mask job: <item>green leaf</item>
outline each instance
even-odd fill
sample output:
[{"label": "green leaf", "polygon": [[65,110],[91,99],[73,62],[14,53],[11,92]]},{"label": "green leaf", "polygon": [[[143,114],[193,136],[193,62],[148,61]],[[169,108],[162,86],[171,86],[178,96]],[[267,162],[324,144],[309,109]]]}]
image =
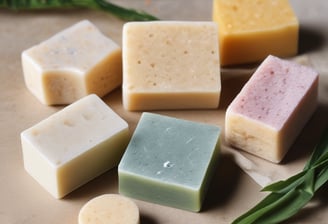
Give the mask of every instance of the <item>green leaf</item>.
[{"label": "green leaf", "polygon": [[285,180],[274,183],[263,188],[263,191],[270,191],[272,192],[250,210],[233,221],[233,224],[253,224],[251,223],[262,224],[279,223],[289,218],[294,215],[308,203],[312,198],[317,190],[328,181],[328,128],[327,128],[317,147],[315,149],[310,158],[307,162],[303,170],[297,174]]},{"label": "green leaf", "polygon": [[295,214],[313,197],[314,193],[313,189],[314,187],[314,170],[311,170],[303,176],[305,181],[296,187],[290,190],[286,193],[271,193],[253,208],[243,215],[234,221],[233,224],[237,224],[262,223],[266,224],[271,223],[277,223],[286,219],[286,217],[289,217]]},{"label": "green leaf", "polygon": [[273,223],[277,223],[282,221],[298,212],[313,196],[313,194],[311,194],[307,191],[301,189],[295,188],[285,194],[275,193],[271,193],[253,208],[246,213],[235,220],[232,224],[248,224],[255,223],[259,224],[261,223],[266,224]]},{"label": "green leaf", "polygon": [[104,11],[108,12],[121,19],[129,21],[139,21],[154,20],[158,20],[158,18],[143,11],[132,9],[122,7],[105,0],[42,0],[44,1],[38,0],[0,0],[0,8],[5,8],[13,10],[34,10],[55,9],[78,8],[100,9]]},{"label": "green leaf", "polygon": [[328,166],[326,165],[320,172],[316,178],[315,185],[314,187],[315,191],[316,191],[327,182],[328,178]]},{"label": "green leaf", "polygon": [[307,172],[303,171],[291,177],[286,180],[276,182],[269,185],[263,188],[262,191],[267,191],[281,193],[286,192],[299,185],[303,182],[304,178],[304,176],[306,173]]},{"label": "green leaf", "polygon": [[159,19],[143,11],[136,10],[134,9],[128,9],[111,3],[106,1],[107,0],[95,0],[100,8],[106,11],[110,12],[114,15],[124,20],[131,21],[142,21],[157,20]]},{"label": "green leaf", "polygon": [[313,152],[310,158],[307,162],[304,168],[304,170],[306,170],[310,168],[315,165],[315,164],[325,160],[328,160],[328,127],[323,134],[321,138],[321,140]]}]

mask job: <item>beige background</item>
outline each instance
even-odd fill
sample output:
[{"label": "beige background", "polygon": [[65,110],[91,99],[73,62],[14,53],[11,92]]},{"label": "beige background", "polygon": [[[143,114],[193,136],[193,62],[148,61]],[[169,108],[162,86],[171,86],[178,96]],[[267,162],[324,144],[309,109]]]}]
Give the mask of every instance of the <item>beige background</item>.
[{"label": "beige background", "polygon": [[[117,193],[117,173],[115,169],[102,175],[70,194],[62,200],[56,200],[29,176],[23,168],[19,133],[57,111],[63,107],[48,107],[43,105],[26,89],[23,80],[20,56],[21,52],[67,27],[83,19],[88,19],[96,25],[104,33],[120,44],[123,21],[116,19],[112,15],[102,12],[79,9],[75,10],[36,12],[24,12],[16,13],[0,9],[0,131],[0,224],[40,224],[77,223],[77,215],[82,205],[95,196],[106,193]],[[281,165],[275,165],[248,155],[242,154],[252,162],[251,168],[262,175],[270,177],[274,180],[290,175],[300,170],[327,123],[328,113],[328,2],[321,0],[293,0],[291,2],[301,22],[300,51],[320,73],[320,104],[317,111],[297,140]],[[265,194],[260,192],[261,187],[238,166],[228,148],[223,147],[221,161],[206,198],[202,212],[194,213],[140,201],[136,201],[140,209],[142,224],[185,223],[229,223],[259,201]],[[137,0],[115,1],[133,8],[143,9],[156,15],[163,20],[211,20],[212,0],[155,0],[151,1]],[[247,79],[249,75],[238,75],[240,70],[225,70],[223,74],[221,106],[216,110],[156,111],[161,114],[223,126],[224,122],[225,109]],[[327,223],[328,217],[328,186],[325,186],[308,206],[294,218],[286,223],[315,223],[320,224]],[[103,98],[110,106],[128,122],[133,132],[139,117],[141,113],[124,111],[121,104],[121,91],[118,89]]]}]

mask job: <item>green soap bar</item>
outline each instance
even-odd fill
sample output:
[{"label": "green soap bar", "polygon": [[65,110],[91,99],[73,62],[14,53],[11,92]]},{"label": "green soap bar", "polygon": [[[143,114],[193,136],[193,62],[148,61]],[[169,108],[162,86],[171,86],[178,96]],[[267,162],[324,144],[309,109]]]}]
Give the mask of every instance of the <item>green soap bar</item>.
[{"label": "green soap bar", "polygon": [[203,200],[216,164],[219,156],[220,146],[220,128],[216,126],[193,122],[150,113],[143,113],[135,131],[118,167],[119,183],[119,192],[124,195],[135,198],[151,202],[196,212],[200,211]]}]

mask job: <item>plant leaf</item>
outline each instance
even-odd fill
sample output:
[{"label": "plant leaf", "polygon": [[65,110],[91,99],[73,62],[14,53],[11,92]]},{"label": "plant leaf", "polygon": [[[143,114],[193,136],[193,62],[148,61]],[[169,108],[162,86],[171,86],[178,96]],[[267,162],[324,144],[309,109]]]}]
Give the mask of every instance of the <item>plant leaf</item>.
[{"label": "plant leaf", "polygon": [[307,162],[304,168],[304,170],[308,169],[313,166],[317,163],[323,160],[328,160],[328,127],[324,132],[319,143],[314,150],[310,158]]},{"label": "plant leaf", "polygon": [[159,19],[143,11],[132,9],[125,8],[114,4],[109,2],[105,0],[95,0],[95,1],[101,9],[102,9],[111,13],[119,18],[129,21],[142,21],[157,20]]},{"label": "plant leaf", "polygon": [[316,178],[314,189],[316,191],[328,181],[328,166],[327,166],[323,168]]},{"label": "plant leaf", "polygon": [[298,188],[294,188],[285,194],[277,193],[271,193],[253,208],[235,220],[232,224],[248,224],[255,223],[259,224],[261,223],[265,224],[274,223],[278,223],[295,214],[314,196],[308,192]]},{"label": "plant leaf", "polygon": [[154,20],[158,20],[158,18],[143,11],[133,9],[125,8],[121,6],[111,3],[106,0],[47,0],[43,1],[37,0],[0,0],[0,8],[5,8],[17,11],[20,10],[36,10],[55,9],[78,8],[100,9],[104,11],[108,12],[121,19],[131,21],[139,21]]},{"label": "plant leaf", "polygon": [[303,182],[304,178],[304,176],[306,173],[307,172],[303,171],[285,180],[276,182],[267,186],[262,189],[262,191],[267,191],[281,193],[286,192],[297,186]]},{"label": "plant leaf", "polygon": [[311,200],[317,190],[328,181],[328,129],[326,129],[318,145],[307,162],[303,170],[299,173],[283,181],[279,181],[263,188],[263,191],[270,191],[272,192],[250,210],[233,221],[233,224],[249,224],[253,223],[262,224],[278,223],[289,218],[295,214]]}]

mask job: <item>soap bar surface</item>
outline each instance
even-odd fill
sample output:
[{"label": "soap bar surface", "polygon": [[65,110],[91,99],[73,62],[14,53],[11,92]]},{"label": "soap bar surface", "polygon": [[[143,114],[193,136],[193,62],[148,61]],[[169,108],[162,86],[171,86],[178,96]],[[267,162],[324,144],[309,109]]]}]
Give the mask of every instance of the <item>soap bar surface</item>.
[{"label": "soap bar surface", "polygon": [[114,42],[103,34],[89,21],[84,20],[62,31],[41,43],[26,50],[22,54],[22,61],[24,77],[26,85],[31,92],[44,104],[48,105],[63,104],[69,104],[89,94],[94,93],[101,97],[120,85],[122,82],[122,69],[121,48]]},{"label": "soap bar surface", "polygon": [[298,44],[298,39],[299,23],[297,18],[290,5],[288,0],[247,0],[243,1],[235,0],[213,0],[213,21],[217,22],[219,29],[220,55],[221,65],[227,65],[240,64],[260,61],[264,59],[270,54],[282,57],[291,56],[297,54]]},{"label": "soap bar surface", "polygon": [[113,111],[97,96],[93,94],[83,98],[68,106],[37,124],[21,133],[24,164],[26,171],[33,177],[48,191],[56,198],[61,198],[80,186],[106,171],[118,165],[119,162],[128,143],[129,137],[128,124]]},{"label": "soap bar surface", "polygon": [[139,224],[139,210],[136,204],[130,199],[121,195],[115,194],[105,194],[92,199],[85,204],[81,209],[79,213],[78,222],[80,224]]},{"label": "soap bar surface", "polygon": [[124,107],[128,110],[182,109],[195,108],[218,108],[221,89],[219,56],[218,51],[218,31],[215,22],[188,22],[166,21],[155,22],[131,22],[124,25],[123,32],[123,100]]},{"label": "soap bar surface", "polygon": [[317,107],[318,73],[309,67],[296,64],[287,60],[283,60],[273,56],[268,56],[253,75],[227,109],[226,116],[225,132],[227,143],[273,162],[280,162]]},{"label": "soap bar surface", "polygon": [[143,200],[192,211],[199,211],[201,206],[219,155],[220,133],[219,127],[148,113],[143,113],[126,151],[125,152],[118,168],[119,178],[119,192],[125,195]]}]

